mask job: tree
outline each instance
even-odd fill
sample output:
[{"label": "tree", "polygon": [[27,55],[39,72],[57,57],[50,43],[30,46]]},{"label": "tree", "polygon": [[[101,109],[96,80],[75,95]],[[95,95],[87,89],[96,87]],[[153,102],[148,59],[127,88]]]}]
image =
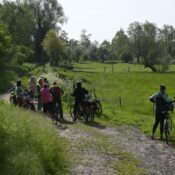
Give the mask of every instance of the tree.
[{"label": "tree", "polygon": [[89,45],[88,54],[89,60],[96,61],[98,60],[98,46],[99,48],[98,43],[97,41],[93,41],[95,42],[91,43],[90,47]]},{"label": "tree", "polygon": [[[134,53],[137,59],[138,63],[144,64],[146,68],[147,67],[149,68],[153,71],[158,71],[164,70],[164,63],[163,58],[164,60],[167,54],[164,50],[160,43],[160,37],[158,32],[159,30],[155,24],[151,23],[146,21],[144,24],[142,24],[137,22],[131,23],[128,30],[130,42],[132,43],[133,54]],[[169,55],[168,57],[168,61],[169,59]]]},{"label": "tree", "polygon": [[1,69],[6,65],[4,64],[9,62],[9,60],[7,60],[6,56],[8,52],[9,47],[10,49],[11,43],[11,37],[8,32],[6,27],[5,26],[1,21],[0,24],[0,69]]},{"label": "tree", "polygon": [[28,47],[31,47],[32,45],[32,39],[34,35],[34,31],[35,23],[33,14],[29,6],[27,6],[23,4],[18,1],[14,2],[7,1],[3,1],[3,4],[1,4],[0,11],[0,20],[4,22],[7,27],[8,30],[12,37],[12,41],[14,45],[24,45]]},{"label": "tree", "polygon": [[159,29],[159,41],[162,46],[167,54],[168,54],[173,58],[175,55],[175,30],[173,26],[169,25],[164,25],[162,29]]},{"label": "tree", "polygon": [[34,14],[34,19],[36,22],[34,38],[35,40],[35,47],[36,59],[37,57],[38,61],[42,61],[43,57],[43,55],[42,42],[45,36],[50,29],[55,29],[59,28],[58,25],[59,24],[64,22],[65,20],[65,18],[62,6],[56,1],[58,0],[23,0],[25,4],[29,5],[29,6],[32,10]]},{"label": "tree", "polygon": [[134,22],[130,24],[128,30],[129,38],[132,45],[132,49],[137,59],[137,62],[140,63],[141,63],[141,59],[143,51],[144,46],[143,43],[144,34],[142,26],[139,22]]},{"label": "tree", "polygon": [[55,30],[51,29],[51,31],[50,29],[46,35],[45,39],[44,39],[42,44],[44,49],[48,55],[50,59],[49,61],[50,65],[54,66],[58,64],[61,60],[65,45],[64,44],[58,35]]},{"label": "tree", "polygon": [[119,30],[121,31],[118,31],[112,41],[111,46],[112,51],[116,54],[115,55],[116,58],[121,60],[125,62],[131,61],[132,59],[131,47],[129,39],[125,33],[123,29]]},{"label": "tree", "polygon": [[82,49],[80,44],[78,40],[72,39],[71,38],[68,42],[68,46],[73,50],[74,50],[74,54],[75,54],[73,58],[74,61],[79,62],[80,60],[80,58],[82,54]]},{"label": "tree", "polygon": [[88,60],[89,57],[88,52],[89,48],[91,44],[90,38],[91,34],[87,34],[87,30],[85,29],[84,28],[81,32],[80,38],[81,36],[80,42],[82,53],[82,57],[84,60]]},{"label": "tree", "polygon": [[112,53],[110,49],[112,47],[110,46],[110,42],[106,41],[105,39],[101,44],[98,50],[98,54],[99,58],[102,62],[105,62],[107,60],[111,60],[112,56],[113,58]]}]

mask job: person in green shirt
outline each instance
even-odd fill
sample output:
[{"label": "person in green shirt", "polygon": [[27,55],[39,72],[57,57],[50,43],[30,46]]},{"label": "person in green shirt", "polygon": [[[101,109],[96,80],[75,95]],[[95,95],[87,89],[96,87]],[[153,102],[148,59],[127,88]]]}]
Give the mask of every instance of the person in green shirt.
[{"label": "person in green shirt", "polygon": [[160,122],[160,138],[162,141],[163,137],[163,125],[165,116],[164,112],[169,110],[169,106],[173,103],[172,102],[169,97],[167,93],[166,94],[166,89],[165,85],[160,85],[160,91],[154,94],[150,97],[150,101],[153,103],[155,103],[155,122],[153,126],[152,133],[152,138],[154,141],[155,137],[155,133],[157,128]]}]

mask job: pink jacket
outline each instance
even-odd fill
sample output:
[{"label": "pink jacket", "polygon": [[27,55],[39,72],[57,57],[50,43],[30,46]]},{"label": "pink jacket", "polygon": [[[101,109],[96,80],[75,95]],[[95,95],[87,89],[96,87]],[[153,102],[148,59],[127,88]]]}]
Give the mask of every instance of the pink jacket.
[{"label": "pink jacket", "polygon": [[53,98],[49,90],[49,88],[43,87],[40,91],[41,95],[41,99],[43,104],[45,104],[51,102],[52,102],[52,98]]}]

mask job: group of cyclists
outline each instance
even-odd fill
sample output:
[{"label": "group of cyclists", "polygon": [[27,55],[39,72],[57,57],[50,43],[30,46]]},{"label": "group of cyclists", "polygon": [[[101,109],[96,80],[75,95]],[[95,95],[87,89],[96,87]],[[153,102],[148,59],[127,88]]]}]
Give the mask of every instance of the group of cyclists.
[{"label": "group of cyclists", "polygon": [[[23,89],[21,80],[17,80],[16,83],[15,87],[13,91],[14,96],[13,97],[13,103],[18,106],[21,107],[25,107],[27,102],[32,110],[36,110],[35,109],[34,101],[37,101],[37,109],[39,112],[43,111],[44,113],[49,114],[52,116],[56,113],[58,113],[60,119],[64,119],[63,116],[62,98],[61,98],[64,93],[63,89],[55,82],[54,82],[50,87],[47,78],[43,77],[39,77],[37,81],[36,80],[35,76],[31,76],[28,83],[28,88],[24,89]],[[82,87],[82,85],[81,81],[77,81],[76,86],[74,86],[72,95],[75,99],[74,108],[74,112],[73,110],[74,116],[73,121],[77,121],[77,117],[76,112],[78,107],[83,101],[86,95],[88,94],[88,90]]]},{"label": "group of cyclists", "polygon": [[[45,113],[52,114],[56,111],[59,112],[60,118],[61,119],[63,119],[63,112],[61,96],[62,96],[64,92],[63,91],[61,87],[60,88],[56,81],[49,87],[49,83],[46,77],[39,77],[37,81],[36,80],[35,76],[31,76],[28,83],[28,88],[24,89],[23,89],[22,85],[21,80],[17,80],[16,85],[13,92],[14,92],[14,98],[16,98],[12,101],[18,106],[21,107],[25,105],[26,103],[26,99],[29,99],[28,102],[33,108],[31,109],[35,110],[34,100],[35,101],[36,99],[37,103],[37,109],[40,113],[42,111]],[[28,98],[25,97],[28,96]]]}]

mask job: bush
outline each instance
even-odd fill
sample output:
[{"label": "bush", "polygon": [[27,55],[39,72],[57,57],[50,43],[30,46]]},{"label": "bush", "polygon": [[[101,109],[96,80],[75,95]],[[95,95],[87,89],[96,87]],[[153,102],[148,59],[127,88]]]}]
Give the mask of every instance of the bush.
[{"label": "bush", "polygon": [[18,64],[21,65],[25,62],[32,62],[34,57],[34,51],[30,48],[22,45],[20,46],[21,45],[14,47],[13,52],[14,52],[13,55],[12,63],[14,64]]},{"label": "bush", "polygon": [[0,76],[0,83],[1,81],[0,86],[0,92],[7,92],[10,88],[12,85],[12,80],[16,79],[15,78],[15,76],[14,72],[10,71],[4,71],[0,72],[0,74],[3,76]]},{"label": "bush", "polygon": [[35,113],[35,115],[31,112],[18,109],[12,106],[6,106],[1,101],[0,106],[0,138],[1,142],[0,147],[0,167],[2,175],[11,175],[9,174],[17,175],[21,174],[22,175],[39,175],[50,174],[54,175],[59,174],[66,174],[65,161],[65,154],[66,142],[59,137],[56,128],[54,128],[50,120],[46,117]]}]

